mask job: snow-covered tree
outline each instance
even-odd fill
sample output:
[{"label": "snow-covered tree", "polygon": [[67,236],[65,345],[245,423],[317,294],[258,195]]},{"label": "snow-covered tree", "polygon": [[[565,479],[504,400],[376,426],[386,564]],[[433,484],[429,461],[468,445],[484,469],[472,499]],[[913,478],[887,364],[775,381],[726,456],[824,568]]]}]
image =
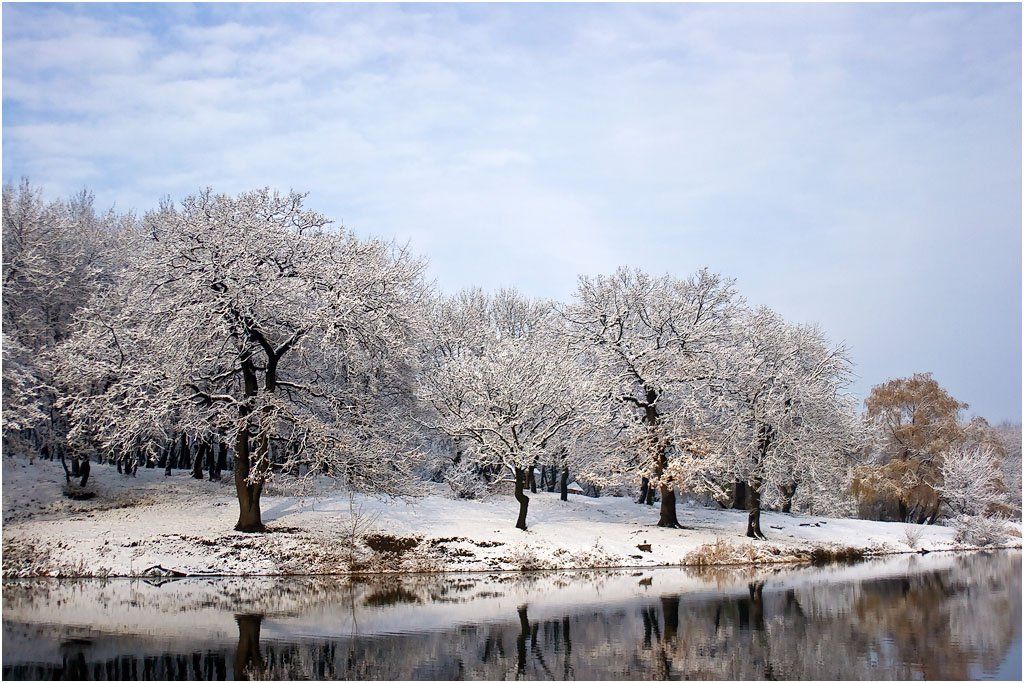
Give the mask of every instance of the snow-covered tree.
[{"label": "snow-covered tree", "polygon": [[[637,426],[631,430],[632,452],[626,451],[619,467],[632,470],[641,477],[640,502],[654,500],[648,487],[657,487],[661,497],[659,526],[678,527],[675,492],[677,468],[669,468],[670,459],[681,450],[673,448],[664,424],[667,413],[692,413],[696,386],[705,384],[715,356],[727,336],[727,321],[734,315],[740,303],[731,281],[703,269],[685,280],[666,275],[657,278],[637,270],[621,268],[609,276],[581,277],[574,299],[564,310],[565,324],[576,345],[594,357],[593,378],[603,384],[605,392],[630,413]],[[675,420],[681,426],[685,419]]]},{"label": "snow-covered tree", "polygon": [[964,446],[956,446],[945,453],[940,467],[942,482],[936,487],[946,505],[954,516],[969,516],[986,515],[1005,503],[1005,494],[1003,489],[1000,464],[1000,459],[991,447]]},{"label": "snow-covered tree", "polygon": [[200,435],[230,435],[234,448],[234,476],[240,511],[236,530],[263,530],[259,499],[274,462],[286,470],[322,472],[344,480],[354,488],[397,491],[409,484],[412,454],[404,447],[406,402],[411,396],[411,369],[419,305],[423,294],[422,263],[404,250],[380,241],[359,239],[304,206],[302,193],[281,194],[264,189],[232,197],[205,191],[146,215],[132,265],[115,289],[82,311],[80,332],[59,356],[61,371],[75,392],[65,401],[73,421],[73,437],[92,440],[115,452],[167,442],[169,429]]},{"label": "snow-covered tree", "polygon": [[1002,514],[1006,511],[1007,503],[1006,489],[1003,481],[1000,456],[991,445],[976,445],[964,444],[953,447],[944,454],[940,467],[941,481],[935,488],[952,519],[952,526],[957,530],[956,541],[976,545],[986,545],[1001,542],[1006,533]]},{"label": "snow-covered tree", "polygon": [[135,225],[133,216],[95,212],[92,194],[84,191],[68,200],[46,202],[40,189],[24,181],[18,185],[6,184],[3,189],[3,324],[4,336],[3,403],[3,428],[5,445],[10,447],[16,434],[33,433],[34,446],[52,455],[63,455],[63,417],[54,410],[53,375],[48,363],[48,352],[69,337],[75,313],[109,283],[123,263],[122,237]]},{"label": "snow-covered tree", "polygon": [[5,333],[2,340],[3,365],[2,369],[3,381],[3,429],[6,440],[19,433],[44,423],[48,418],[41,382],[42,371],[37,364],[37,354],[23,345],[16,336],[9,336]]},{"label": "snow-covered tree", "polygon": [[[772,310],[762,307],[739,316],[731,327],[734,336],[728,352],[719,353],[710,393],[712,400],[710,413],[705,419],[705,443],[698,449],[685,450],[675,464],[680,478],[691,477],[691,487],[715,492],[727,482],[740,481],[746,485],[748,517],[747,536],[764,538],[759,522],[763,497],[776,495],[786,511],[799,486],[821,491],[823,482],[844,484],[849,465],[847,458],[855,442],[853,402],[845,392],[850,380],[850,364],[843,347],[831,345],[817,326],[788,324]],[[669,422],[675,432],[690,433],[694,430],[688,422],[679,427],[674,418]]]},{"label": "snow-covered tree", "polygon": [[1021,513],[1022,495],[1022,453],[1021,424],[1003,423],[994,428],[1002,444],[1004,455],[1002,462],[1002,475],[1007,494],[1007,505],[1011,513],[1019,517]]},{"label": "snow-covered tree", "polygon": [[503,290],[491,297],[478,292],[465,292],[439,302],[435,308],[433,328],[439,336],[430,341],[430,351],[421,380],[420,395],[434,410],[427,424],[457,442],[462,462],[499,469],[511,474],[519,510],[516,527],[525,530],[529,499],[524,493],[529,470],[551,453],[571,447],[595,413],[595,391],[577,357],[554,330],[550,302],[528,300],[512,290]]}]

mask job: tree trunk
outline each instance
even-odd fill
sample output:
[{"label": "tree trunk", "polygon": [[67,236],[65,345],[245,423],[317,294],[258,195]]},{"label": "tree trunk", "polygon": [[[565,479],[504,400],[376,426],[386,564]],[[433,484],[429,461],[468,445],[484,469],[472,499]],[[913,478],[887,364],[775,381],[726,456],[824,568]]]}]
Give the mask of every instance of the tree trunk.
[{"label": "tree trunk", "polygon": [[661,497],[660,515],[658,525],[659,527],[678,528],[680,527],[677,516],[676,505],[676,497],[674,488],[666,485],[660,485],[659,490]]},{"label": "tree trunk", "polygon": [[175,448],[176,438],[167,444],[165,451],[163,462],[163,466],[165,470],[165,476],[170,476],[172,473],[172,467],[175,454]]},{"label": "tree trunk", "polygon": [[217,452],[219,445],[211,442],[207,452],[207,462],[208,476],[211,481],[220,480],[220,473],[217,468],[218,457]]},{"label": "tree trunk", "polygon": [[650,489],[650,483],[648,477],[641,477],[641,484],[639,496],[636,502],[638,504],[644,504],[647,500],[648,493]]},{"label": "tree trunk", "polygon": [[791,513],[793,499],[797,488],[797,484],[793,482],[779,486],[782,501],[781,510],[784,513]]},{"label": "tree trunk", "polygon": [[535,473],[536,462],[530,466],[527,478],[527,482],[530,489],[531,494],[537,494],[537,483]]},{"label": "tree trunk", "polygon": [[238,522],[235,527],[236,531],[251,532],[264,532],[265,528],[261,520],[260,500],[263,484],[261,470],[265,470],[267,464],[265,458],[261,460],[253,482],[248,481],[252,470],[252,457],[249,440],[249,431],[246,427],[239,430],[236,440],[234,478],[240,511]]},{"label": "tree trunk", "polygon": [[201,480],[205,477],[203,474],[205,461],[209,445],[205,440],[199,442],[199,444],[192,465],[192,477]]},{"label": "tree trunk", "polygon": [[226,440],[222,437],[219,441],[219,450],[217,458],[216,471],[218,481],[221,477],[221,473],[228,468],[228,446]]},{"label": "tree trunk", "polygon": [[759,482],[752,482],[748,488],[748,521],[747,525],[746,536],[753,538],[764,539],[766,538],[762,532],[760,523],[761,509],[761,503],[760,486]]},{"label": "tree trunk", "polygon": [[744,481],[734,481],[733,494],[732,509],[743,510],[747,510],[747,483]]},{"label": "tree trunk", "polygon": [[183,431],[180,437],[180,444],[178,452],[177,465],[177,469],[183,469],[191,467],[191,461],[187,434]]},{"label": "tree trunk", "polygon": [[65,456],[63,452],[59,452],[58,459],[65,473],[66,479],[66,483],[70,486],[72,474],[67,465]]},{"label": "tree trunk", "polygon": [[568,467],[563,467],[560,476],[559,484],[560,498],[563,501],[567,501],[568,491],[567,486],[569,475]]},{"label": "tree trunk", "polygon": [[933,525],[936,521],[940,510],[941,500],[936,500],[935,504],[933,508],[932,512],[927,521],[927,525]]},{"label": "tree trunk", "polygon": [[515,497],[519,504],[519,514],[516,524],[516,528],[523,530],[527,529],[526,521],[529,502],[529,498],[524,493],[525,478],[523,470],[518,467],[514,468],[515,482]]},{"label": "tree trunk", "polygon": [[[269,467],[267,435],[262,434],[252,435],[250,421],[251,409],[247,403],[242,403],[239,408],[241,423],[236,435],[235,454],[233,472],[240,512],[235,530],[246,532],[260,532],[266,531],[261,518],[260,501],[265,473]],[[251,357],[242,358],[241,366],[243,378],[244,394],[247,399],[255,397],[259,391],[256,367]],[[267,390],[273,390],[271,367],[274,363],[268,361],[267,378]],[[255,438],[257,451],[256,456],[257,461],[254,468],[251,440]]]},{"label": "tree trunk", "polygon": [[80,487],[85,487],[88,481],[90,473],[90,461],[89,457],[83,458],[83,460],[79,468],[79,474],[81,477]]}]

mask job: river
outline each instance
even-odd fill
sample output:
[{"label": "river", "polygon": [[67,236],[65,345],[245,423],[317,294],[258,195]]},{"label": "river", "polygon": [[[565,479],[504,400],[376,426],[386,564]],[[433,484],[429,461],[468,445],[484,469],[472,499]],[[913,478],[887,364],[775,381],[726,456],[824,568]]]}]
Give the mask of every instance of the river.
[{"label": "river", "polygon": [[378,576],[353,578],[281,577],[80,580],[24,579],[3,582],[3,679],[207,680],[212,679],[672,679],[1021,679],[1021,552],[999,550],[991,553],[910,555],[823,567],[718,568]]}]

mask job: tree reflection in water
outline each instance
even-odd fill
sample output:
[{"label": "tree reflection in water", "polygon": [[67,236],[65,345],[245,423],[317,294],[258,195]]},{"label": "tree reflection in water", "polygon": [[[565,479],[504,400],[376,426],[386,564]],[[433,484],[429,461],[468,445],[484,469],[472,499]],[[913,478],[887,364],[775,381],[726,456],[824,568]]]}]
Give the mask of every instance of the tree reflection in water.
[{"label": "tree reflection in water", "polygon": [[[5,582],[3,677],[10,679],[295,679],[606,679],[629,678],[796,679],[971,678],[994,673],[1020,638],[1021,556],[1017,551],[933,558],[907,558],[842,568],[717,571],[661,570],[645,572],[610,572],[391,577],[344,582],[312,579],[176,582],[158,588],[133,582]],[[175,625],[173,613],[193,617],[195,628]]]}]

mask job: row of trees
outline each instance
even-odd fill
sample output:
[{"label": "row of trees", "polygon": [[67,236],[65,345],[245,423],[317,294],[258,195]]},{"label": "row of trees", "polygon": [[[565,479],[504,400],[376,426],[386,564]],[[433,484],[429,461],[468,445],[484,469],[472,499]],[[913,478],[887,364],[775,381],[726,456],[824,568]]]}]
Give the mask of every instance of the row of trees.
[{"label": "row of trees", "polygon": [[425,477],[447,480],[461,495],[480,495],[509,483],[519,504],[518,527],[524,530],[537,467],[565,486],[570,475],[609,490],[640,484],[638,504],[660,501],[658,525],[677,528],[676,493],[698,494],[749,511],[747,534],[759,538],[762,507],[842,512],[855,492],[872,514],[889,515],[892,500],[901,518],[935,522],[942,502],[955,505],[952,449],[999,464],[1004,442],[981,422],[960,426],[961,403],[927,400],[909,407],[884,397],[899,387],[875,389],[863,418],[847,393],[852,369],[846,351],[813,326],[791,324],[769,309],[748,306],[730,280],[705,270],[683,279],[622,268],[609,276],[583,277],[569,302],[532,299],[512,290],[438,295],[424,279],[424,263],[401,246],[356,236],[303,206],[304,195],[260,190],[232,197],[205,191],[141,216],[95,213],[88,193],[66,202],[46,203],[28,183],[4,187],[3,343],[4,440],[56,456],[71,471],[92,455],[113,459],[129,473],[140,463],[171,465],[175,444],[196,445],[192,469],[232,467],[239,505],[238,530],[261,531],[260,496],[274,472],[327,475],[365,492],[410,493]]}]

